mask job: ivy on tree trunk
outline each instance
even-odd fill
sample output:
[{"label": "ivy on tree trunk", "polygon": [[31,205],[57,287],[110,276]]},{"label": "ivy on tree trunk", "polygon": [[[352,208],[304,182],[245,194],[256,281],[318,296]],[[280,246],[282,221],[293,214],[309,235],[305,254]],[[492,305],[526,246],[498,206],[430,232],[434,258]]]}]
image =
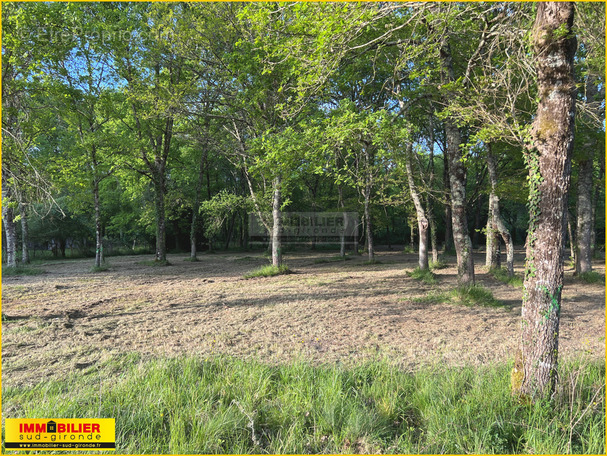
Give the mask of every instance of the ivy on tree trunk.
[{"label": "ivy on tree trunk", "polygon": [[529,202],[530,218],[528,234],[522,314],[522,361],[524,368],[524,375],[518,392],[531,399],[549,396],[554,390],[557,378],[559,323],[563,282],[564,244],[567,220],[567,206],[574,135],[575,101],[574,59],[577,43],[572,31],[574,15],[574,2],[546,2],[537,4],[537,16],[532,32],[532,41],[536,56],[539,103],[531,131],[532,143],[526,156],[530,187]]}]

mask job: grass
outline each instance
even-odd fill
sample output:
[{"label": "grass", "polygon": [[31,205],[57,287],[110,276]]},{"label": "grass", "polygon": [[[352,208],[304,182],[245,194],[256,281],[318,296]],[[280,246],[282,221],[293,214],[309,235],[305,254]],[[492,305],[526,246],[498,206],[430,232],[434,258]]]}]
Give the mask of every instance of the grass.
[{"label": "grass", "polygon": [[286,453],[302,454],[317,453],[527,453],[542,454],[581,453],[604,454],[605,418],[603,387],[605,380],[605,361],[575,361],[560,366],[560,382],[553,401],[522,406],[509,392],[511,363],[479,367],[428,367],[409,373],[386,361],[380,360],[350,367],[340,365],[314,366],[302,361],[276,366],[224,357],[204,360],[191,357],[143,360],[138,355],[123,355],[97,367],[93,366],[62,380],[44,381],[35,386],[3,387],[3,413],[5,418],[94,417],[116,419],[117,454]]},{"label": "grass", "polygon": [[424,283],[433,285],[437,283],[436,277],[429,269],[425,269],[415,268],[414,270],[407,272],[407,275],[412,278],[422,281]]},{"label": "grass", "polygon": [[285,274],[288,274],[292,272],[287,265],[283,264],[279,266],[267,265],[254,270],[244,275],[246,279],[258,277],[268,277]]},{"label": "grass", "polygon": [[41,269],[29,266],[18,266],[14,268],[3,266],[2,269],[2,277],[21,276],[26,276],[39,275],[44,273],[45,271]]},{"label": "grass", "polygon": [[436,262],[430,260],[429,263],[430,270],[438,270],[443,269],[448,267],[448,266],[447,262],[442,258],[440,256]]},{"label": "grass", "polygon": [[514,287],[519,288],[523,286],[523,277],[516,274],[509,277],[507,269],[503,268],[494,268],[489,270],[489,274],[499,281],[503,283],[511,285]]},{"label": "grass", "polygon": [[110,265],[109,263],[105,263],[98,266],[94,266],[91,268],[91,272],[95,273],[100,272],[105,272],[109,270],[110,269]]},{"label": "grass", "polygon": [[599,273],[595,271],[587,271],[589,272],[582,273],[576,276],[578,279],[588,284],[603,283],[605,282],[605,277]]},{"label": "grass", "polygon": [[[470,307],[474,306],[495,307],[508,307],[494,297],[491,291],[479,285],[472,286],[461,286],[447,292],[437,293],[433,293],[417,298],[413,298],[413,302],[435,304],[456,304]],[[402,298],[408,300],[411,298]]]}]

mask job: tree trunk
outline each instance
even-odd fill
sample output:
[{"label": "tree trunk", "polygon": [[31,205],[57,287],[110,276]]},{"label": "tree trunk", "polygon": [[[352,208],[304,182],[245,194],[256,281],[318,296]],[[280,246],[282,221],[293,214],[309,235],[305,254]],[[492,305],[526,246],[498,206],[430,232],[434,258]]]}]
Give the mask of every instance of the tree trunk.
[{"label": "tree trunk", "polygon": [[428,231],[429,223],[416,186],[413,177],[411,166],[412,144],[409,142],[405,156],[405,165],[410,193],[414,203],[418,225],[419,236],[418,259],[418,269],[425,270],[429,269],[428,254]]},{"label": "tree trunk", "polygon": [[165,206],[165,195],[164,174],[159,172],[154,181],[155,195],[156,229],[156,248],[155,261],[166,263],[166,229]]},{"label": "tree trunk", "polygon": [[99,181],[94,178],[93,187],[95,221],[96,248],[95,261],[95,267],[99,268],[104,260],[103,255],[103,247],[102,232],[101,221],[100,206],[99,185]]},{"label": "tree trunk", "polygon": [[190,261],[197,261],[197,243],[198,221],[203,183],[205,175],[205,168],[208,168],[207,163],[208,157],[206,149],[202,155],[199,167],[198,179],[195,190],[195,196],[190,231]]},{"label": "tree trunk", "polygon": [[580,160],[579,169],[577,191],[577,217],[576,240],[576,252],[575,256],[576,264],[575,274],[577,275],[592,271],[592,250],[591,246],[592,242],[593,221],[592,212],[593,206],[592,202],[593,184],[593,148],[594,144],[590,144],[586,149],[587,154],[581,162]]},{"label": "tree trunk", "polygon": [[281,178],[277,177],[274,181],[274,191],[272,207],[273,207],[272,215],[273,219],[272,234],[272,262],[273,266],[279,267],[282,263],[281,234],[282,225],[281,210]]},{"label": "tree trunk", "polygon": [[445,152],[444,157],[443,176],[444,196],[446,202],[444,208],[445,234],[444,250],[445,252],[453,250],[452,218],[451,201],[450,193],[449,172],[448,156]]},{"label": "tree trunk", "polygon": [[27,208],[25,204],[22,203],[19,205],[21,221],[22,241],[22,257],[21,262],[24,264],[29,264],[30,262],[28,245],[29,239],[29,228],[28,223]]},{"label": "tree trunk", "polygon": [[373,238],[372,225],[370,213],[370,187],[368,184],[364,192],[364,214],[365,220],[366,242],[366,246],[368,254],[368,258],[369,262],[374,262],[374,245]]},{"label": "tree trunk", "polygon": [[[492,223],[492,231],[495,236],[500,234],[506,246],[507,260],[506,259],[508,274],[510,277],[514,276],[514,246],[511,234],[507,228],[500,212],[499,199],[496,192],[498,179],[497,172],[497,161],[491,150],[491,145],[488,143],[487,160],[488,172],[491,186],[490,201],[490,216]],[[496,244],[495,249],[498,256],[497,267],[501,266],[499,258],[499,238],[496,237]]]},{"label": "tree trunk", "polygon": [[6,239],[6,262],[7,267],[16,268],[17,264],[16,254],[17,248],[17,243],[16,224],[14,221],[14,210],[10,205],[5,202],[2,207],[3,217]]},{"label": "tree trunk", "polygon": [[564,265],[563,244],[565,236],[574,132],[575,102],[574,57],[577,45],[576,40],[571,31],[574,17],[574,2],[539,2],[537,6],[536,19],[532,33],[532,41],[537,58],[536,63],[539,100],[537,111],[531,130],[532,146],[526,155],[530,187],[529,205],[530,217],[528,235],[522,315],[522,360],[525,372],[518,392],[530,398],[546,397],[553,393],[557,378],[559,322]]},{"label": "tree trunk", "polygon": [[[446,144],[446,151],[448,159],[449,177],[453,238],[456,252],[458,269],[458,284],[463,285],[474,285],[474,265],[472,253],[472,245],[468,230],[468,226],[466,210],[466,170],[462,160],[461,144],[462,146],[461,132],[451,119],[444,120]],[[454,81],[454,74],[450,47],[446,39],[441,45],[440,53],[442,68],[442,82],[446,83]],[[445,102],[449,103],[450,94],[444,94]]]}]

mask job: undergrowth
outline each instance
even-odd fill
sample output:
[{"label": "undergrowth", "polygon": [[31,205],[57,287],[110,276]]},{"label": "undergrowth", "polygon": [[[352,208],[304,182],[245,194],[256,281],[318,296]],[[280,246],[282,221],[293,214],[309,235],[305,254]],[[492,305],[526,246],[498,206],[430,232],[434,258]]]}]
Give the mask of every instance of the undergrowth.
[{"label": "undergrowth", "polygon": [[489,270],[489,274],[499,281],[503,283],[511,285],[514,287],[519,288],[523,286],[523,277],[519,275],[515,274],[513,276],[509,276],[507,269],[503,268],[494,268]]},{"label": "undergrowth", "polygon": [[509,393],[511,363],[476,367],[426,367],[410,373],[383,359],[351,367],[340,365],[313,366],[301,360],[275,367],[256,361],[223,357],[208,359],[189,357],[144,360],[136,355],[123,355],[60,380],[48,380],[37,384],[3,388],[3,416],[7,418],[88,417],[115,419],[118,454],[285,453],[450,453],[547,454],[580,453],[604,454],[605,420],[604,399],[605,361],[581,360],[560,365],[560,383],[552,401],[523,406]]},{"label": "undergrowth", "polygon": [[267,277],[275,276],[277,275],[288,274],[292,272],[287,265],[283,264],[279,266],[267,265],[254,270],[244,275],[244,278]]},{"label": "undergrowth", "polygon": [[436,276],[428,269],[415,268],[414,270],[407,272],[407,275],[412,278],[419,280],[427,284],[436,284],[437,282]]},{"label": "undergrowth", "polygon": [[599,273],[595,271],[590,271],[576,275],[577,279],[589,284],[602,283],[606,282],[605,281],[605,277]]},{"label": "undergrowth", "polygon": [[501,307],[509,308],[505,304],[495,298],[491,291],[479,285],[472,286],[461,286],[447,292],[435,292],[421,297],[413,298],[412,301],[422,303],[439,304],[439,303],[463,305],[468,306]]}]

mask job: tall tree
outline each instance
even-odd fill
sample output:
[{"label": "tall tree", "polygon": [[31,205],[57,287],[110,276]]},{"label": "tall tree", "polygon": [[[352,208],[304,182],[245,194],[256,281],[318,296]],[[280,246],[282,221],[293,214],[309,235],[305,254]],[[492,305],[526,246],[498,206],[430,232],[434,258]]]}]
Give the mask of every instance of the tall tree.
[{"label": "tall tree", "polygon": [[574,2],[546,2],[537,4],[536,20],[532,32],[532,42],[536,57],[536,62],[539,102],[531,133],[532,142],[527,153],[530,186],[529,203],[530,218],[528,231],[522,317],[522,345],[521,349],[524,375],[518,389],[520,393],[532,398],[544,397],[551,394],[554,389],[557,376],[559,326],[563,280],[563,251],[567,217],[567,199],[569,188],[574,135],[575,101],[574,57],[578,43],[572,29],[574,18]]}]

